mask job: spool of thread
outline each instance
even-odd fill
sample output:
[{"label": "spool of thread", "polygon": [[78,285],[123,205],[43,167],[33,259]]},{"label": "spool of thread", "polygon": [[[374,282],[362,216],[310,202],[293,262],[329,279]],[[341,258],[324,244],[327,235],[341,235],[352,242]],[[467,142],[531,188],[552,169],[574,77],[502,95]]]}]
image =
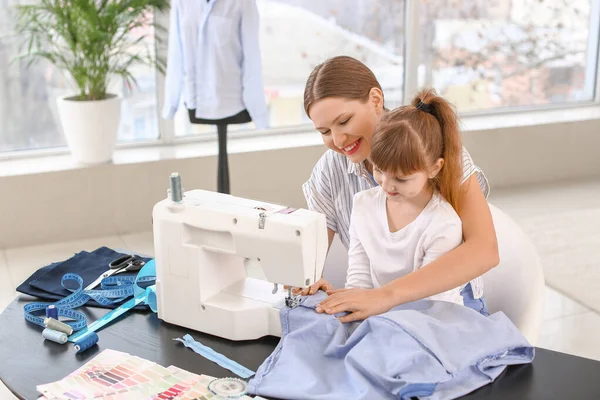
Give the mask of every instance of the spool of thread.
[{"label": "spool of thread", "polygon": [[177,173],[172,173],[170,176],[170,190],[169,192],[171,201],[177,203],[181,202],[183,197],[182,192],[181,176]]},{"label": "spool of thread", "polygon": [[54,305],[50,305],[46,307],[46,317],[56,319],[54,320],[58,320],[58,308]]},{"label": "spool of thread", "polygon": [[43,330],[42,335],[45,339],[52,341],[56,343],[63,344],[67,342],[68,338],[66,334],[67,333],[57,331],[49,328],[47,328]]},{"label": "spool of thread", "polygon": [[65,323],[61,322],[56,319],[48,317],[44,319],[44,323],[46,326],[48,328],[62,332],[68,334],[66,335],[71,335],[73,332],[73,328]]},{"label": "spool of thread", "polygon": [[74,343],[74,347],[76,351],[76,353],[80,353],[83,352],[92,347],[97,343],[99,339],[97,334],[93,331],[83,336],[76,341]]}]

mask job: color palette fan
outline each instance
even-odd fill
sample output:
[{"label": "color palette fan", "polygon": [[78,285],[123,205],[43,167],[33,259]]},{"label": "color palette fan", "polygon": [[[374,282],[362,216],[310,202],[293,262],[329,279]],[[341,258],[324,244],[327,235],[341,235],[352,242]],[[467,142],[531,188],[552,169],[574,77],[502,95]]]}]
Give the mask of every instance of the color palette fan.
[{"label": "color palette fan", "polygon": [[[43,395],[40,399],[51,400],[65,399],[72,400],[99,398],[109,400],[169,399],[186,400],[216,400],[222,397],[214,394],[208,387],[217,379],[211,376],[194,374],[174,366],[170,366],[166,368],[155,363],[126,353],[106,349],[89,362],[63,379],[52,383],[38,385],[37,390]],[[239,399],[251,399],[251,397],[240,394]]]}]

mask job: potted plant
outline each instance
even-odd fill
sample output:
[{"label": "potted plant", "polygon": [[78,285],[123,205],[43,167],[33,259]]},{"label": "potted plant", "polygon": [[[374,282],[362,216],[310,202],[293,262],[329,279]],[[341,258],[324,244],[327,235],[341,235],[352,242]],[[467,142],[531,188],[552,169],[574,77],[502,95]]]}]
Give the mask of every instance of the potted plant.
[{"label": "potted plant", "polygon": [[148,65],[164,73],[165,61],[156,55],[156,50],[145,43],[152,27],[158,31],[165,29],[153,22],[153,14],[169,10],[169,0],[36,0],[32,4],[16,6],[17,15],[16,32],[22,39],[25,51],[18,57],[31,63],[44,58],[64,73],[66,78],[77,88],[77,93],[57,98],[58,111],[66,140],[75,161],[86,164],[96,164],[108,162],[112,159],[119,129],[122,97],[108,91],[112,80],[119,78],[129,87],[135,87],[134,67]]}]

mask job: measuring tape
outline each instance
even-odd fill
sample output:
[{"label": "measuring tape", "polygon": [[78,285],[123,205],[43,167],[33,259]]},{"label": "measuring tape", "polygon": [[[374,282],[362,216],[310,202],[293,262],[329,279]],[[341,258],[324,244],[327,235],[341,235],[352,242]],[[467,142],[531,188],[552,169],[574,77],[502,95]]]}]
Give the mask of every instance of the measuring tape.
[{"label": "measuring tape", "polygon": [[[153,312],[157,312],[157,302],[155,288],[155,284],[143,289],[137,283],[155,280],[156,272],[156,267],[155,260],[153,259],[146,263],[133,280],[131,287],[133,298],[128,301],[117,308],[109,312],[85,328],[73,334],[68,338],[68,342],[74,342],[89,333],[97,331],[134,307],[142,303],[148,305]],[[130,279],[133,277],[126,277]]]},{"label": "measuring tape", "polygon": [[[119,303],[131,296],[136,294],[136,288],[143,290],[136,285],[139,283],[153,281],[155,280],[155,267],[154,260],[151,260],[152,268],[154,272],[151,277],[149,274],[142,275],[141,270],[136,277],[129,276],[121,277],[114,276],[103,279],[101,283],[101,290],[84,290],[83,279],[79,275],[72,273],[68,273],[63,276],[61,280],[61,286],[66,289],[72,292],[72,294],[56,302],[38,302],[30,303],[24,306],[25,319],[30,322],[45,327],[44,318],[36,316],[33,314],[43,311],[45,312],[47,306],[54,305],[58,311],[58,315],[71,320],[63,322],[72,327],[74,331],[80,331],[86,327],[87,321],[85,314],[74,309],[82,306],[92,299],[98,303],[105,306],[112,304]],[[77,289],[72,289],[65,284],[70,281],[77,282]]]},{"label": "measuring tape", "polygon": [[[33,315],[34,312],[45,311],[47,306],[53,305],[58,309],[58,315],[71,319],[66,324],[72,327],[74,333],[69,336],[67,340],[75,344],[78,352],[83,351],[98,341],[95,332],[138,305],[142,303],[148,305],[153,312],[157,313],[157,300],[155,284],[142,289],[138,284],[144,282],[156,281],[156,265],[153,258],[145,264],[136,277],[109,277],[102,280],[101,285],[102,290],[83,290],[83,280],[79,275],[71,273],[65,274],[61,280],[61,286],[73,293],[65,298],[54,303],[38,302],[28,304],[24,307],[25,319],[45,328],[44,319]],[[210,360],[243,378],[249,378],[256,373],[210,348],[194,340],[190,334],[172,340],[179,341],[198,354]],[[86,318],[83,313],[72,309],[82,306],[92,298],[102,305],[114,304],[134,295],[131,299],[103,316],[86,327]],[[75,281],[78,289],[71,289],[66,286],[67,281]],[[89,343],[84,343],[90,337]]]}]

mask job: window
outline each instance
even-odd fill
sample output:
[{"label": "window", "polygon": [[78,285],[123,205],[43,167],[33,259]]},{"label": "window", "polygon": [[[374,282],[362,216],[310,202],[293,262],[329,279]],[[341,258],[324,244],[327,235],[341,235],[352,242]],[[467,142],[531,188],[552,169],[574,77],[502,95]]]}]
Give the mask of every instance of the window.
[{"label": "window", "polygon": [[[27,1],[21,0],[0,0],[0,152],[58,147],[66,145],[62,132],[56,106],[56,97],[74,93],[62,74],[47,63],[41,62],[28,67],[25,61],[11,63],[19,51],[19,39],[10,34],[14,19],[13,6]],[[123,82],[118,80],[112,83],[110,91],[119,93],[124,96],[122,107],[122,118],[119,136],[120,141],[135,141],[159,138],[156,81],[156,73],[151,68],[138,68],[135,74],[139,86],[133,90],[124,86]],[[132,34],[151,33],[146,42],[138,45],[154,46],[154,38],[152,25]]]},{"label": "window", "polygon": [[[265,94],[270,116],[270,126],[276,128],[306,125],[306,118],[303,106],[303,95],[306,79],[314,67],[328,58],[338,55],[348,55],[363,61],[374,71],[386,94],[386,106],[391,107],[401,104],[403,91],[403,41],[404,0],[256,0],[260,16],[260,38]],[[176,137],[215,131],[214,127],[190,124],[185,111],[180,108],[176,120]],[[252,123],[240,126],[232,125],[229,130],[253,129]]]},{"label": "window", "polygon": [[[387,108],[392,108],[405,103],[405,92],[409,94],[420,87],[431,86],[456,105],[461,112],[494,112],[535,107],[581,104],[597,101],[598,54],[600,31],[600,1],[594,0],[256,0],[260,16],[260,40],[265,94],[271,128],[292,130],[311,124],[303,110],[303,92],[306,78],[315,66],[331,56],[349,55],[366,63],[374,72],[384,88]],[[60,73],[44,62],[28,68],[23,63],[8,64],[19,51],[15,38],[8,36],[14,19],[10,14],[13,5],[32,0],[0,0],[0,152],[65,146],[56,109],[55,97],[72,91]],[[173,121],[161,121],[159,98],[165,82],[152,70],[144,66],[136,71],[137,88],[124,87],[121,81],[113,82],[112,91],[123,94],[122,122],[119,136],[120,142],[196,140],[200,137],[216,137],[215,126],[190,124],[186,109],[181,106]],[[152,26],[148,26],[133,35],[150,33],[144,46],[155,46],[155,37]],[[251,123],[230,126],[228,130],[252,133],[256,127]],[[168,24],[168,16],[160,16],[162,24]],[[159,126],[167,128],[159,133]]]},{"label": "window", "polygon": [[478,111],[498,108],[542,105],[593,100],[595,83],[598,42],[598,31],[589,29],[597,25],[597,13],[591,13],[591,0],[422,0],[419,7],[420,23],[419,85],[433,86],[444,96],[450,100],[462,111]]},{"label": "window", "polygon": [[261,19],[261,41],[264,83],[268,101],[271,106],[270,125],[277,127],[302,124],[304,120],[303,95],[306,79],[315,66],[328,58],[339,55],[347,55],[361,60],[372,69],[380,82],[386,95],[386,104],[390,107],[402,103],[404,36],[403,26],[405,5],[403,0],[271,0],[258,2]]}]

